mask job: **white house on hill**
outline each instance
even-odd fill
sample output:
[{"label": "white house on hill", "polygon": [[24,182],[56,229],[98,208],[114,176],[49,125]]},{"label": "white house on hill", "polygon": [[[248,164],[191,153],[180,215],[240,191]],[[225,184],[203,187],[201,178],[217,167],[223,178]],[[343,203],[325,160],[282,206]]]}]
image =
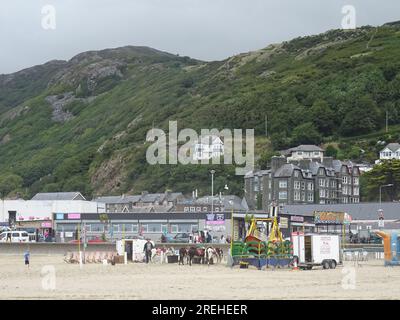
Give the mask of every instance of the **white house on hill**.
[{"label": "white house on hill", "polygon": [[193,156],[194,160],[208,160],[213,158],[222,156],[224,153],[224,144],[219,136],[212,135],[205,136],[201,136],[198,141],[194,145],[194,151]]},{"label": "white house on hill", "polygon": [[382,160],[386,160],[393,159],[400,160],[400,144],[398,143],[389,143],[384,149],[380,151],[379,160],[376,161],[376,163],[380,163]]},{"label": "white house on hill", "polygon": [[324,157],[324,150],[321,148],[317,146],[313,145],[300,145],[296,147],[289,149],[284,152],[288,157],[287,160],[288,162],[296,160],[310,160],[322,162]]}]

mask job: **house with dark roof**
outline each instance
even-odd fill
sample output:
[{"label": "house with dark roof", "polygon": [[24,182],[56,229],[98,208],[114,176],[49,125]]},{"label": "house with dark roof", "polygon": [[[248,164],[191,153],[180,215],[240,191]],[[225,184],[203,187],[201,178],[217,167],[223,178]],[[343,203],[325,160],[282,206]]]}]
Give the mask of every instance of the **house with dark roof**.
[{"label": "house with dark roof", "polygon": [[280,156],[271,158],[271,168],[268,170],[260,170],[247,173],[244,178],[245,182],[245,196],[250,209],[268,210],[271,204],[275,203],[283,205],[290,204],[310,204],[314,203],[325,204],[350,203],[358,203],[360,198],[359,187],[359,180],[360,172],[357,166],[351,162],[336,160],[330,157],[324,157],[321,162],[319,159],[300,158],[295,160],[291,157]]},{"label": "house with dark roof", "polygon": [[105,204],[106,212],[115,213],[128,213],[137,211],[146,212],[171,212],[177,203],[185,198],[182,193],[178,192],[151,193],[145,191],[138,195],[105,196],[94,199],[94,201]]},{"label": "house with dark roof", "polygon": [[30,200],[41,200],[45,201],[64,200],[86,200],[84,196],[79,192],[52,192],[50,193],[38,193]]}]

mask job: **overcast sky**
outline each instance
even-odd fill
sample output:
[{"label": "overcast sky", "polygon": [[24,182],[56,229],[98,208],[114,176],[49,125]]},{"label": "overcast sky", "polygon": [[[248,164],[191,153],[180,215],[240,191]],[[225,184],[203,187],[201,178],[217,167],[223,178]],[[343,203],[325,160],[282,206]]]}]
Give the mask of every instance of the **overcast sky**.
[{"label": "overcast sky", "polygon": [[[269,44],[289,40],[295,37],[320,33],[333,28],[340,28],[343,16],[341,8],[345,5],[353,5],[356,9],[357,26],[368,25],[378,25],[391,21],[400,20],[400,0],[228,0],[0,0],[0,73],[9,73],[54,59],[68,59],[83,51],[130,45],[146,46],[203,60],[220,60],[235,54],[262,48]],[[56,28],[47,30],[42,27],[43,14],[41,9],[47,5],[52,5],[56,11]]]}]

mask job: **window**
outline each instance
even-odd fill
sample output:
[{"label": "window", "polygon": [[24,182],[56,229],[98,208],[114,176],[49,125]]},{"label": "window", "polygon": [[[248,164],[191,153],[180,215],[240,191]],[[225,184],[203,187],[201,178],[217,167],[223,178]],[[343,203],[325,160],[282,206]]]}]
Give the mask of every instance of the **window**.
[{"label": "window", "polygon": [[342,191],[343,194],[346,195],[348,194],[348,190],[347,186],[343,186]]},{"label": "window", "polygon": [[299,171],[295,170],[294,173],[294,175],[297,179],[299,176]]},{"label": "window", "polygon": [[257,192],[259,191],[259,179],[260,178],[256,177],[254,179],[254,191]]},{"label": "window", "polygon": [[280,180],[279,183],[279,188],[287,188],[287,181],[285,180]]},{"label": "window", "polygon": [[354,189],[353,193],[355,196],[359,196],[359,188],[358,187],[354,187]]},{"label": "window", "polygon": [[95,223],[97,224],[92,224],[88,225],[90,229],[88,229],[92,232],[104,232],[104,225],[99,223]]},{"label": "window", "polygon": [[296,201],[300,201],[300,192],[299,191],[295,191],[294,194],[294,200]]},{"label": "window", "polygon": [[301,182],[301,189],[304,190],[305,190],[305,182],[303,182],[305,181]]},{"label": "window", "polygon": [[122,233],[127,232],[132,233],[130,232],[136,233],[138,232],[138,228],[137,224],[128,223],[124,224],[120,224],[122,223],[118,224],[113,224],[113,231],[116,232]]},{"label": "window", "polygon": [[300,188],[300,181],[294,181],[294,189],[295,189],[299,190]]},{"label": "window", "polygon": [[359,185],[359,178],[358,177],[354,177],[353,180],[353,184],[355,185]]},{"label": "window", "polygon": [[347,176],[343,176],[342,179],[343,184],[347,184],[348,182],[348,177]]},{"label": "window", "polygon": [[308,193],[308,194],[307,198],[308,202],[313,202],[314,201],[314,197],[312,193]]},{"label": "window", "polygon": [[162,231],[162,227],[160,223],[147,223],[149,224],[144,224],[142,225],[146,231],[146,232],[151,233],[161,233]]},{"label": "window", "polygon": [[286,198],[287,200],[287,192],[285,191],[283,192],[279,192],[279,199],[285,200]]},{"label": "window", "polygon": [[325,187],[325,179],[319,179],[319,186],[321,187]]},{"label": "window", "polygon": [[62,232],[75,232],[77,229],[77,224],[57,224],[57,231]]},{"label": "window", "polygon": [[301,201],[305,201],[305,192],[302,192],[301,195]]},{"label": "window", "polygon": [[321,198],[325,198],[325,190],[324,189],[320,189],[319,193],[320,197]]},{"label": "window", "polygon": [[308,182],[308,190],[312,191],[314,188],[314,184],[312,182]]},{"label": "window", "polygon": [[190,224],[181,223],[177,224],[171,224],[171,233],[189,233],[198,231],[198,225],[196,224]]}]

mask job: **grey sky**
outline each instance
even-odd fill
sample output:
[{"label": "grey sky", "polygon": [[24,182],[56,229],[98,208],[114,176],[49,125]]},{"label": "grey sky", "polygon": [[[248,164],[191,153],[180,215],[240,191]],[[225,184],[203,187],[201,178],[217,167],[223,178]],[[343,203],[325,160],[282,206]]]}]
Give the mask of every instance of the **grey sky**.
[{"label": "grey sky", "polygon": [[[220,60],[235,54],[262,48],[271,43],[275,43],[301,36],[319,33],[334,28],[340,28],[343,16],[341,10],[344,5],[353,4],[357,11],[357,26],[368,25],[378,25],[391,21],[400,20],[400,0],[198,0],[0,0],[0,73],[9,73],[54,59],[69,59],[80,52],[128,45],[144,45],[170,52],[205,60]],[[56,30],[43,30],[42,25],[42,7],[49,4],[56,8]]]}]

